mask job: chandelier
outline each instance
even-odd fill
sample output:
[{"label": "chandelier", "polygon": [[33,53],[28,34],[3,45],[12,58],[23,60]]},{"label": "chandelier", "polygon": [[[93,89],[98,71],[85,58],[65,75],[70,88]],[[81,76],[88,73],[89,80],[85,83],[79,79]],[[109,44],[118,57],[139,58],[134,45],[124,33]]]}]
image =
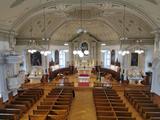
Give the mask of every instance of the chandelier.
[{"label": "chandelier", "polygon": [[[83,20],[82,22],[83,18],[82,19],[83,15],[82,10],[83,12],[82,7],[82,0],[80,0],[80,13],[81,11],[80,16],[80,27],[77,31],[78,35],[80,33],[87,33],[87,30],[84,29],[82,25]],[[84,58],[84,56],[89,54],[89,50],[87,49],[88,50],[76,49],[78,50],[74,50],[73,53],[75,55],[77,55],[82,58],[83,56]],[[82,40],[82,37],[81,38]]]},{"label": "chandelier", "polygon": [[83,12],[82,8],[83,8],[82,4],[82,0],[80,0],[80,27],[77,31],[76,30],[77,34],[83,33],[87,33],[87,30],[83,28],[82,24],[83,20],[82,22],[83,18],[83,15],[82,10]]},{"label": "chandelier", "polygon": [[47,43],[47,47],[40,51],[41,54],[45,56],[49,55],[50,53],[51,55],[51,51],[49,49],[49,44],[50,38],[47,37],[46,32],[47,32],[46,29],[46,17],[45,6],[43,9],[43,22],[44,26],[43,24],[44,28],[44,34],[42,40],[43,41],[44,41]]},{"label": "chandelier", "polygon": [[142,40],[137,40],[136,43],[137,41],[137,46],[135,48],[134,52],[140,54],[144,53],[144,50],[142,49],[140,44],[142,43]]},{"label": "chandelier", "polygon": [[127,48],[123,49],[122,47],[123,41],[129,40],[128,39],[126,33],[125,26],[126,28],[126,23],[125,25],[126,21],[126,9],[125,11],[126,5],[124,5],[123,18],[123,37],[120,38],[120,51],[119,49],[118,53],[123,56],[130,53],[130,52]]},{"label": "chandelier", "polygon": [[88,50],[84,50],[84,52],[81,50],[74,50],[73,53],[74,55],[78,55],[80,57],[84,57],[84,55],[88,55],[89,53],[89,51]]},{"label": "chandelier", "polygon": [[45,56],[49,55],[50,53],[51,55],[51,51],[49,49],[49,43],[50,39],[46,36],[46,19],[45,6],[43,9],[43,15],[44,29],[44,34],[42,40],[43,42],[44,40],[47,45],[47,47],[42,47],[39,43],[38,45],[38,40],[36,40],[32,39],[33,37],[32,33],[33,35],[32,31],[33,33],[33,27],[31,23],[31,31],[30,29],[31,34],[31,40],[29,40],[29,46],[28,44],[29,48],[28,46],[28,52],[32,54],[38,51],[40,51],[41,54]]},{"label": "chandelier", "polygon": [[28,52],[32,54],[36,52],[37,52],[36,45],[36,44],[35,40],[29,40],[29,45]]},{"label": "chandelier", "polygon": [[28,44],[28,48],[27,48],[29,53],[33,54],[33,53],[37,52],[38,46],[36,40],[32,39],[33,37],[33,32],[32,34],[33,30],[33,27],[31,23],[30,34],[31,39],[30,39]]}]

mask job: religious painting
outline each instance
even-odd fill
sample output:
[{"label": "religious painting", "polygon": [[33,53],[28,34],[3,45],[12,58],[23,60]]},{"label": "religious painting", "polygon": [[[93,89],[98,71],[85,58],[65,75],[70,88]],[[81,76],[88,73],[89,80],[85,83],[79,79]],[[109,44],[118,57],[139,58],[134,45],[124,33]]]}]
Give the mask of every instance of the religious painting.
[{"label": "religious painting", "polygon": [[112,50],[111,53],[111,65],[114,65],[115,63],[115,50]]},{"label": "religious painting", "polygon": [[42,60],[41,55],[39,51],[36,52],[32,54],[31,55],[31,65],[34,66],[42,66]]},{"label": "religious painting", "polygon": [[131,53],[131,66],[138,66],[138,53]]},{"label": "religious painting", "polygon": [[81,49],[84,53],[85,50],[88,50],[88,43],[84,42],[81,44]]},{"label": "religious painting", "polygon": [[[80,47],[83,53],[84,53],[85,50],[88,50],[88,43],[87,42],[83,42],[83,44],[82,42]],[[83,55],[87,55],[89,54],[85,54]]]},{"label": "religious painting", "polygon": [[59,51],[57,50],[55,50],[55,64],[59,64]]}]

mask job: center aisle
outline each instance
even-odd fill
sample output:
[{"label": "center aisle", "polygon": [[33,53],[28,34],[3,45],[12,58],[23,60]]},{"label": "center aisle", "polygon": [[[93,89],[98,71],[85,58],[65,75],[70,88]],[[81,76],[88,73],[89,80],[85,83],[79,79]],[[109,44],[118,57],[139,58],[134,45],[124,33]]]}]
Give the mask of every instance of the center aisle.
[{"label": "center aisle", "polygon": [[93,98],[92,89],[90,88],[77,88],[75,91],[75,99],[74,99],[72,104],[71,106],[71,110],[69,114],[68,120],[96,120],[96,114]]}]

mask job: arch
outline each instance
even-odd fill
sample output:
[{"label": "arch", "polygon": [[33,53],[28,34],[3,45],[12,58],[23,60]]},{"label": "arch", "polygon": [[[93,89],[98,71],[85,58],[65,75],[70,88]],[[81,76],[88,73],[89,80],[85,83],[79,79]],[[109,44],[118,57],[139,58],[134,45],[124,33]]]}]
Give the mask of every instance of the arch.
[{"label": "arch", "polygon": [[[39,5],[39,6],[32,9],[25,14],[21,16],[13,23],[12,28],[13,29],[15,30],[22,26],[25,22],[29,20],[29,19],[37,14],[42,12],[43,7],[48,7],[55,6],[57,2],[57,6],[58,5],[61,3],[65,4],[64,3],[64,1],[58,1],[60,2],[54,1],[52,1],[41,5]],[[111,0],[113,1],[109,1],[113,4],[121,5],[121,6],[125,4],[127,5],[127,9],[128,7],[131,11],[135,11],[136,15],[139,16],[140,16],[140,18],[146,21],[152,28],[153,29],[157,28],[158,26],[154,20],[149,16],[141,9],[129,3],[130,2],[115,0]],[[77,5],[76,3],[72,1],[72,2],[69,3],[73,5],[74,3],[74,6]],[[104,0],[100,0],[99,2],[103,2],[104,4]],[[92,1],[92,3],[97,3],[97,1]],[[90,0],[88,0],[89,3]],[[67,1],[68,3],[70,2],[68,1]]]}]

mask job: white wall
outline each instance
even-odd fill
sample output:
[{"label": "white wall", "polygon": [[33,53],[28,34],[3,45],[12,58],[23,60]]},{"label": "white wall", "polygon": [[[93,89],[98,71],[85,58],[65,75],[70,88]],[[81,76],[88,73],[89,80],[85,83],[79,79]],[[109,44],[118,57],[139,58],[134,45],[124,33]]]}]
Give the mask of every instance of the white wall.
[{"label": "white wall", "polygon": [[[7,75],[5,69],[6,71],[6,66],[3,62],[1,63],[0,64],[0,96],[3,96],[3,101],[6,101],[8,98],[8,93],[6,79],[7,79]],[[5,53],[3,52],[9,50],[9,46],[8,37],[7,36],[2,34],[1,32],[0,35],[0,54],[3,53]],[[0,56],[2,59],[1,55]]]},{"label": "white wall", "polygon": [[[153,71],[151,70],[153,69],[148,67],[148,63],[151,62],[152,64],[153,58],[153,47],[155,46],[151,45],[146,45],[142,46],[142,49],[145,49],[145,53],[140,55],[139,54],[138,60],[139,58],[138,65],[140,66],[136,67],[136,69],[140,69],[144,71],[144,72]],[[108,49],[110,50],[115,49],[116,53],[116,55],[115,59],[116,57],[115,61],[118,57],[119,62],[121,62],[121,67],[125,68],[126,69],[132,68],[130,61],[131,63],[131,55],[122,56],[118,54],[118,51],[120,47],[119,45],[112,45],[110,46],[101,46],[101,49]],[[132,52],[134,52],[133,49]],[[126,45],[125,47],[127,47]]]},{"label": "white wall", "polygon": [[145,54],[145,69],[144,67],[145,71],[146,72],[147,72],[151,71],[152,73],[152,67],[149,67],[148,64],[150,61],[152,64],[153,60],[153,54],[154,56],[153,51],[154,50],[153,46],[147,46],[147,48]]},{"label": "white wall", "polygon": [[[27,47],[27,45],[18,45],[17,47],[16,45],[15,51],[20,54],[26,57],[26,60],[24,62],[26,66],[27,67],[23,69],[27,71],[25,72],[29,72],[33,69],[32,68],[30,60],[30,54],[28,52],[24,52],[26,51]],[[42,68],[46,69],[45,68],[47,67],[48,69],[49,64],[46,65],[46,63],[49,63],[52,58],[51,56],[46,56],[48,57],[42,56]],[[53,53],[55,50],[69,50],[69,47],[67,46],[60,46],[50,45],[50,49]],[[69,54],[68,56],[69,53],[70,52],[66,53],[66,64],[67,66],[67,62],[69,61]],[[25,56],[24,54],[25,53]]]}]

